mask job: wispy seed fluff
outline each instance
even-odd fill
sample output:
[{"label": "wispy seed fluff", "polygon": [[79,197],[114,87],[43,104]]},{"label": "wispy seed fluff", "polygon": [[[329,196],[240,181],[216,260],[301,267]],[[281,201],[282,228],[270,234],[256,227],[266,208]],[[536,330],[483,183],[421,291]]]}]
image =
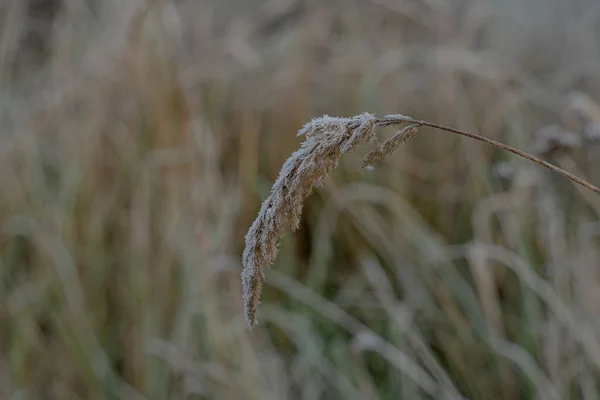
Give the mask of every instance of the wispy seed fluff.
[{"label": "wispy seed fluff", "polygon": [[361,167],[364,168],[372,167],[372,164],[376,161],[378,161],[391,154],[401,145],[405,143],[418,132],[419,125],[414,124],[407,126],[400,130],[394,135],[379,146],[368,153],[364,158]]},{"label": "wispy seed fluff", "polygon": [[[304,200],[310,193],[313,187],[324,183],[330,171],[336,168],[342,155],[375,138],[375,128],[406,123],[413,124],[399,131],[391,138],[369,153],[363,161],[363,167],[369,166],[374,162],[390,154],[407,140],[415,135],[419,126],[427,126],[480,141],[520,156],[545,167],[599,194],[600,189],[580,178],[535,156],[479,135],[427,121],[421,121],[399,114],[389,115],[379,120],[373,114],[364,113],[350,118],[334,118],[327,116],[315,119],[305,125],[298,133],[306,138],[298,151],[294,152],[284,164],[269,196],[262,205],[257,218],[250,228],[246,236],[246,247],[243,253],[243,269],[241,274],[246,317],[251,327],[256,322],[256,311],[260,298],[264,276],[264,269],[273,263],[278,253],[277,241],[288,230],[295,231],[299,224]],[[557,135],[552,131],[543,135],[546,146],[539,146],[542,152],[554,147],[558,144],[571,148],[579,146],[579,139],[568,135]],[[593,139],[595,135],[588,133],[588,139]]]},{"label": "wispy seed fluff", "polygon": [[270,266],[276,258],[278,251],[278,240],[287,230],[295,231],[299,224],[304,200],[311,192],[313,187],[323,185],[331,171],[336,168],[342,155],[368,142],[374,137],[377,120],[373,114],[364,113],[350,118],[337,118],[326,116],[314,119],[308,123],[298,132],[298,136],[304,135],[306,139],[298,150],[291,155],[284,164],[268,198],[263,203],[257,217],[246,235],[246,245],[243,255],[243,269],[241,274],[246,318],[251,327],[255,322],[257,308],[260,298],[264,276],[264,268]]}]

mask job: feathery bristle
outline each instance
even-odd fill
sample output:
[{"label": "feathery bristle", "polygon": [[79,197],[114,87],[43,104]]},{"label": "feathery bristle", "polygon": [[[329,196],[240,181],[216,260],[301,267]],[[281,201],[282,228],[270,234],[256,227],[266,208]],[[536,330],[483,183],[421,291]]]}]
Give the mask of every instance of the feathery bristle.
[{"label": "feathery bristle", "polygon": [[378,161],[391,154],[401,145],[414,136],[418,131],[419,125],[409,125],[397,132],[396,134],[376,148],[368,153],[364,158],[361,167],[364,168],[372,167],[372,164],[376,161]]},{"label": "feathery bristle", "polygon": [[364,113],[353,118],[334,118],[326,115],[309,122],[298,132],[298,136],[303,135],[307,138],[284,164],[268,198],[263,202],[257,218],[250,228],[246,236],[246,246],[243,255],[242,283],[246,317],[250,325],[254,324],[264,278],[264,269],[273,263],[278,253],[277,240],[288,230],[292,231],[298,228],[302,211],[303,201],[311,192],[313,187],[323,184],[332,170],[336,168],[342,155],[371,140],[373,136],[377,120],[372,114]]}]

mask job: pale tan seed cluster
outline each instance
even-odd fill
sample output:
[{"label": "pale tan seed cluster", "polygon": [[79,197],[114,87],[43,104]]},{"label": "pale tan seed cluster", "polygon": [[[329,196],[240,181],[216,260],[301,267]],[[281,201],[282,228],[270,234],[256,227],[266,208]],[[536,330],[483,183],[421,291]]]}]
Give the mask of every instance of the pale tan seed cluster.
[{"label": "pale tan seed cluster", "polygon": [[[263,202],[257,218],[250,228],[246,236],[246,247],[243,254],[243,269],[241,274],[246,318],[251,327],[256,321],[256,311],[260,298],[264,276],[264,269],[273,263],[278,253],[277,241],[288,230],[295,231],[299,224],[304,200],[315,187],[323,184],[332,170],[336,168],[342,155],[349,152],[375,138],[375,128],[406,123],[412,124],[399,131],[392,137],[367,154],[362,163],[363,167],[370,167],[373,163],[394,152],[398,147],[416,134],[419,127],[426,126],[471,138],[488,144],[530,160],[551,170],[599,194],[599,188],[572,174],[535,156],[485,137],[472,133],[426,121],[417,120],[400,114],[388,115],[380,120],[371,114],[364,113],[350,118],[337,118],[326,116],[315,119],[305,125],[297,134],[306,137],[299,150],[293,153],[283,166],[267,199]],[[534,148],[540,153],[545,153],[558,147],[576,147],[580,139],[563,133],[558,134],[554,128],[542,131]],[[595,131],[587,135],[595,139]]]},{"label": "pale tan seed cluster", "polygon": [[414,136],[418,131],[419,125],[414,124],[405,127],[397,132],[396,134],[379,146],[368,153],[364,158],[362,164],[362,168],[372,167],[373,162],[380,160],[396,151],[398,147]]},{"label": "pale tan seed cluster", "polygon": [[256,317],[256,311],[260,297],[264,278],[264,268],[272,264],[278,254],[277,241],[287,230],[294,231],[299,225],[304,200],[310,193],[313,187],[322,185],[331,171],[336,168],[342,155],[373,139],[377,119],[372,114],[365,113],[351,118],[335,118],[327,116],[312,120],[297,133],[306,137],[299,150],[293,153],[283,166],[268,198],[263,202],[257,218],[250,228],[246,236],[246,247],[243,254],[243,270],[241,274],[246,317],[250,325],[254,324]]}]

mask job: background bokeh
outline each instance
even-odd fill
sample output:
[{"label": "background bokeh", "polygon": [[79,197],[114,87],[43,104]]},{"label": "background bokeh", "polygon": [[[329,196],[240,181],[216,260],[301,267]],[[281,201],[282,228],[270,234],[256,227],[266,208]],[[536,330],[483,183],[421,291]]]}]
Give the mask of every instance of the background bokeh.
[{"label": "background bokeh", "polygon": [[[600,398],[600,197],[525,160],[463,137],[426,129],[372,171],[360,170],[360,159],[370,146],[348,155],[326,184],[307,199],[301,229],[281,239],[279,257],[267,274],[258,325],[250,331],[243,317],[240,276],[244,236],[284,161],[300,145],[297,130],[314,116],[399,113],[472,131],[538,155],[598,185],[600,172],[600,3],[595,0],[172,0],[1,0],[0,7],[0,399],[26,399],[596,399]],[[377,132],[383,140],[395,132],[388,127]]]}]

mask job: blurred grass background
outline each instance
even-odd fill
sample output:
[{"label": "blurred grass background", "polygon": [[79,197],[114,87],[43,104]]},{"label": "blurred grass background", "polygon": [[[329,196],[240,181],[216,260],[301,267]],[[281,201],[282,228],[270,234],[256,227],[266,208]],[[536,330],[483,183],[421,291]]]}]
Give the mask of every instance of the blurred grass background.
[{"label": "blurred grass background", "polygon": [[600,146],[592,140],[600,131],[600,3],[595,0],[256,0],[252,1],[184,0],[3,0],[0,10],[0,399],[412,399],[455,398],[486,399],[599,399],[600,354],[600,197],[531,164],[479,143],[427,129],[373,171],[359,171],[361,152],[347,156],[328,184],[308,198],[301,230],[282,239],[279,259],[268,273],[258,326],[250,332],[243,317],[239,277],[244,236],[285,159],[300,145],[295,131],[314,116],[400,113],[474,131],[524,150],[531,150],[539,130],[552,125],[581,136],[582,146],[548,154],[546,159],[600,185]]}]

